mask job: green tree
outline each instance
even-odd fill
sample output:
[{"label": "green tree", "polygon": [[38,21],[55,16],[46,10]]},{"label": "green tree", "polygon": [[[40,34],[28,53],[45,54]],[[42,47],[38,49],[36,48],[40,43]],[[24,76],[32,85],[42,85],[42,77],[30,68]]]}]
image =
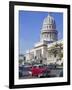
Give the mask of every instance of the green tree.
[{"label": "green tree", "polygon": [[48,50],[51,55],[54,55],[55,58],[58,54],[59,59],[61,60],[63,56],[63,51],[62,53],[63,48],[63,44],[61,43],[57,43],[51,47],[50,48],[49,50]]}]

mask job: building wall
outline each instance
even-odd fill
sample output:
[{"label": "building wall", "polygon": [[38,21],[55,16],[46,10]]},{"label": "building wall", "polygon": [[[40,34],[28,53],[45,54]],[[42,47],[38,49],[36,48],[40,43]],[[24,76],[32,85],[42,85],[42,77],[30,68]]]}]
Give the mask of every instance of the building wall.
[{"label": "building wall", "polygon": [[[41,45],[43,46],[38,46],[33,49],[29,50],[30,51],[26,53],[26,61],[28,62],[32,62],[30,61],[34,60],[39,63],[40,61],[41,59],[42,61],[42,63],[45,64],[56,63],[56,60],[59,58],[57,54],[55,58],[54,54],[50,54],[48,51],[49,49],[57,43],[62,43],[63,45],[63,41],[61,40],[56,42],[46,45],[48,46]],[[58,63],[61,63],[63,61],[60,62],[59,60]],[[63,50],[62,51],[63,53]],[[35,57],[36,57],[36,58],[35,59]]]}]

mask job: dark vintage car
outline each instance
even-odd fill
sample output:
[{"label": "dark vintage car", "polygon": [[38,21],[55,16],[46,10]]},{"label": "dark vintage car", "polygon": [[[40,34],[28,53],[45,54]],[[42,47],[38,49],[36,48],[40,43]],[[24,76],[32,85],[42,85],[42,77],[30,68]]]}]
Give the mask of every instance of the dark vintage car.
[{"label": "dark vintage car", "polygon": [[31,67],[29,66],[20,66],[19,69],[19,76],[20,78],[23,77],[21,78],[26,77],[31,75]]},{"label": "dark vintage car", "polygon": [[60,70],[56,69],[54,70],[49,70],[51,71],[48,70],[43,73],[43,76],[40,77],[63,77],[63,70],[58,69]]}]

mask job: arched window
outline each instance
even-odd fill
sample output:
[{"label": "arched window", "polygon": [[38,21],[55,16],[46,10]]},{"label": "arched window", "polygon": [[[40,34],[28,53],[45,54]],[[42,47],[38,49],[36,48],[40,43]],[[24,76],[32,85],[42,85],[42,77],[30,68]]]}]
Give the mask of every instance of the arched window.
[{"label": "arched window", "polygon": [[52,25],[52,29],[54,29],[54,25]]},{"label": "arched window", "polygon": [[47,28],[48,30],[48,26],[47,24]]},{"label": "arched window", "polygon": [[49,25],[49,30],[51,27],[51,25]]}]

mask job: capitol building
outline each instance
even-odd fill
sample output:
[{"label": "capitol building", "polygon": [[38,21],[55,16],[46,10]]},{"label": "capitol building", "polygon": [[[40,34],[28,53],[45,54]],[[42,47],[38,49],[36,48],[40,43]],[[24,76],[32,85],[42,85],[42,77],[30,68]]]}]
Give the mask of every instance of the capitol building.
[{"label": "capitol building", "polygon": [[25,54],[24,53],[25,61],[25,62],[32,63],[36,63],[45,64],[49,65],[47,64],[53,63],[62,64],[63,62],[63,40],[58,40],[58,30],[56,28],[56,22],[53,16],[49,14],[47,14],[49,15],[45,17],[43,21],[42,27],[40,33],[40,41],[34,44],[34,47],[31,49],[27,50]]}]

